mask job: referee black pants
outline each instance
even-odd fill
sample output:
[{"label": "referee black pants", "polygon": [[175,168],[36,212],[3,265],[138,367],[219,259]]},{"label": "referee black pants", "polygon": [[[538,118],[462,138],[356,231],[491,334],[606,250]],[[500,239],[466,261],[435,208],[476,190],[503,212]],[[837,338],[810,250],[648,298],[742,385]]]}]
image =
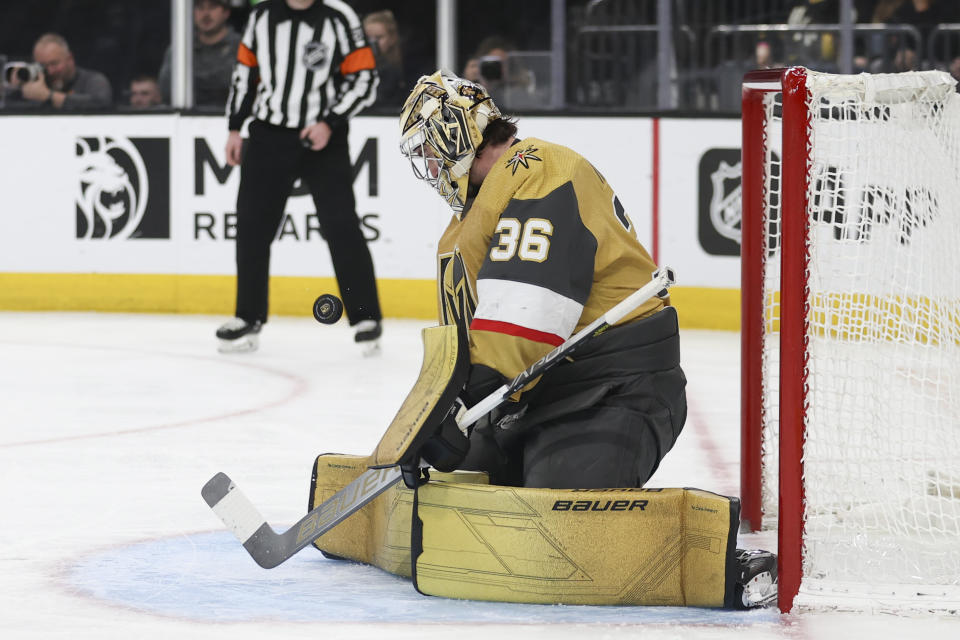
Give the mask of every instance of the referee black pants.
[{"label": "referee black pants", "polygon": [[276,127],[255,120],[250,127],[250,136],[242,159],[237,207],[236,252],[237,274],[236,316],[250,322],[257,321],[266,322],[268,311],[270,250],[283,218],[285,206],[296,178],[300,177],[308,187],[314,200],[322,234],[327,243],[347,316],[351,325],[366,319],[380,320],[381,316],[372,259],[357,216],[346,125],[335,129],[327,146],[318,152],[305,149],[299,139],[299,130]]}]

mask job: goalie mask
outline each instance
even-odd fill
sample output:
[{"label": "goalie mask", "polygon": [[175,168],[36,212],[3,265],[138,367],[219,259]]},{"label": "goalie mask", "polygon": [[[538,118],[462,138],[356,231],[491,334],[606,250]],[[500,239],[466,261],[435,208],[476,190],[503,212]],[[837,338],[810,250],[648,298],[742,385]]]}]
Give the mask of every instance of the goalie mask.
[{"label": "goalie mask", "polygon": [[467,192],[470,168],[482,139],[483,132],[490,121],[500,118],[501,114],[483,87],[444,71],[438,71],[432,75],[421,77],[402,108],[400,121],[401,129],[400,149],[403,156],[409,159],[415,175],[432,186],[458,215],[463,209]]}]

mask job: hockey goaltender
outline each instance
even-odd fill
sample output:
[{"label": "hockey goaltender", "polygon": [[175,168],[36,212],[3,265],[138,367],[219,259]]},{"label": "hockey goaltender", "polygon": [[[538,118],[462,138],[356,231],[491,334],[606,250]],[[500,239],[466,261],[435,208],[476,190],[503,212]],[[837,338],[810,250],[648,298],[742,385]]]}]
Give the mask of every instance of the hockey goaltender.
[{"label": "hockey goaltender", "polygon": [[[327,556],[363,561],[411,578],[420,593],[458,598],[537,603],[669,605],[738,608],[764,607],[776,601],[776,556],[768,552],[736,550],[740,500],[695,489],[642,489],[680,433],[686,417],[685,378],[680,365],[677,313],[666,297],[652,296],[521,389],[462,433],[456,416],[520,374],[648,281],[657,269],[610,184],[585,158],[565,147],[537,138],[518,138],[516,121],[502,115],[483,87],[442,71],[420,78],[401,111],[401,149],[418,178],[433,186],[454,212],[438,246],[440,324],[459,327],[461,358],[438,358],[425,338],[424,376],[450,366],[441,423],[415,439],[416,446],[399,458],[384,454],[384,441],[372,457],[320,455],[314,467],[310,509],[320,504],[372,466],[405,463],[404,480],[313,543]],[[435,469],[428,481],[419,470],[421,457]]]}]

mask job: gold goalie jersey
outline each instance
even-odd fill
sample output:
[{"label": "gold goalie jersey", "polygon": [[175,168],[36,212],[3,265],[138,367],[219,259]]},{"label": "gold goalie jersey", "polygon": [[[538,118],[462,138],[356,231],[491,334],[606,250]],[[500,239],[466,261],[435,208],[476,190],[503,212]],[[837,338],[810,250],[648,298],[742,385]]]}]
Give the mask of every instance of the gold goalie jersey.
[{"label": "gold goalie jersey", "polygon": [[[565,147],[530,137],[512,145],[490,170],[472,204],[451,220],[438,245],[440,322],[451,323],[463,316],[469,324],[471,364],[491,367],[510,379],[649,281],[656,266],[636,236],[636,230],[610,185],[585,158]],[[622,320],[621,324],[657,312],[665,303],[654,297]]]}]

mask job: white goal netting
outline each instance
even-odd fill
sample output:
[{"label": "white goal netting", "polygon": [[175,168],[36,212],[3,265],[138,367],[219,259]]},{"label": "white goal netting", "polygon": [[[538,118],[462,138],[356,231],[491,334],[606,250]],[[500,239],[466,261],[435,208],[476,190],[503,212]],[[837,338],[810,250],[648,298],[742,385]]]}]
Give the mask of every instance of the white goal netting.
[{"label": "white goal netting", "polygon": [[767,249],[764,273],[765,333],[763,356],[763,499],[766,525],[777,525],[777,430],[780,365],[779,341],[781,296],[802,296],[808,306],[807,362],[786,362],[791,375],[805,375],[804,520],[803,576],[796,604],[801,607],[866,608],[876,610],[957,610],[960,605],[960,98],[949,75],[937,72],[871,76],[836,76],[807,72],[810,151],[806,291],[780,291],[780,180],[780,141],[782,126],[780,94],[767,97],[766,232]]}]

